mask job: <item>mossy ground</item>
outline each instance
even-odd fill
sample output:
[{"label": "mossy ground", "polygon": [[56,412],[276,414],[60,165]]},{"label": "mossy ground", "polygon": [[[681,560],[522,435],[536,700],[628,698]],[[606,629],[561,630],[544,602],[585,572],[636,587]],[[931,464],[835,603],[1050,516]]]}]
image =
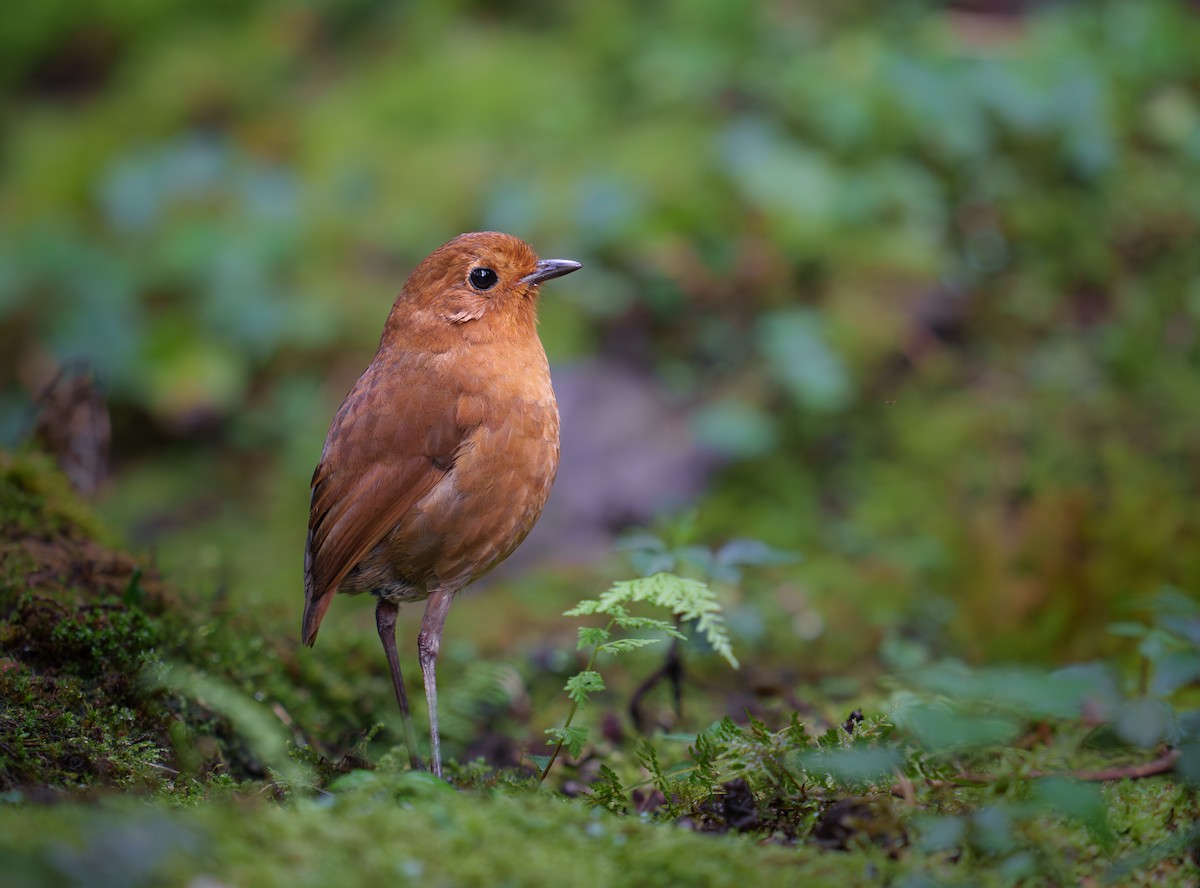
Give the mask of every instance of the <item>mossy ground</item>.
[{"label": "mossy ground", "polygon": [[[810,841],[793,845],[750,834],[709,835],[635,816],[619,816],[558,796],[521,789],[458,791],[418,773],[382,774],[355,772],[349,784],[318,795],[299,794],[283,805],[246,788],[239,791],[217,786],[191,798],[106,799],[91,805],[24,806],[0,812],[0,860],[9,886],[186,884],[200,877],[238,886],[398,884],[655,885],[1009,885],[1111,884],[1193,886],[1200,870],[1181,840],[1200,812],[1186,790],[1166,784],[1130,783],[1105,788],[1115,840],[1099,843],[1085,827],[1049,816],[1032,819],[1021,829],[1021,845],[938,848],[932,830],[926,842],[892,850],[859,835],[838,851]],[[969,827],[983,837],[994,810]]]},{"label": "mossy ground", "polygon": [[[1200,818],[1198,794],[1170,775],[1097,788],[1104,814],[1021,774],[1085,767],[1106,761],[1071,724],[993,757],[989,767],[1003,779],[989,784],[919,780],[905,793],[889,776],[872,781],[793,780],[787,758],[773,760],[768,749],[785,749],[787,733],[730,733],[743,777],[679,783],[669,799],[654,788],[628,737],[602,729],[588,757],[560,767],[554,785],[539,790],[525,771],[450,763],[453,787],[405,769],[403,751],[343,729],[364,718],[363,704],[352,704],[363,681],[376,684],[378,668],[344,689],[244,615],[210,614],[202,621],[147,563],[96,542],[97,526],[48,461],[30,454],[4,457],[0,470],[0,524],[4,557],[0,737],[0,866],[6,886],[187,884],[203,879],[238,886],[355,884],[690,885],[998,885],[1116,884],[1193,885],[1200,878],[1194,825]],[[608,811],[578,796],[602,763],[628,782]],[[350,740],[341,748],[318,745],[300,726],[312,723]],[[351,675],[357,652],[333,644],[337,675]],[[886,728],[878,715],[847,724],[867,740]],[[660,745],[668,773],[676,762],[667,760],[686,745],[668,740]],[[493,715],[464,724],[504,726]],[[827,737],[850,730],[833,723]]]}]

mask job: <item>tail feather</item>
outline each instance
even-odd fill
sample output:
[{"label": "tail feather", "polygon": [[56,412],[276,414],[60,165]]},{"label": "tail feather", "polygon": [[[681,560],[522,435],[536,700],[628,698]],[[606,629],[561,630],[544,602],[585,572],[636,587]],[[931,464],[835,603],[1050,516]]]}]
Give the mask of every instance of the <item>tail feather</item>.
[{"label": "tail feather", "polygon": [[328,588],[320,589],[313,575],[312,542],[312,533],[310,529],[305,548],[305,604],[303,616],[301,638],[304,645],[313,646],[322,620],[334,596],[334,590]]}]

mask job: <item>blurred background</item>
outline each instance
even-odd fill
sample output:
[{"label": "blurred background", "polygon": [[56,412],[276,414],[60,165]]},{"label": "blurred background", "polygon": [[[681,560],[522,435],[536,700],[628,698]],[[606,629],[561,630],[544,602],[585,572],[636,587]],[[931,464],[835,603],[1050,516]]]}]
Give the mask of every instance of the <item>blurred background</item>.
[{"label": "blurred background", "polygon": [[[564,413],[564,462],[548,517],[519,557],[451,617],[446,651],[452,661],[574,636],[561,611],[631,572],[612,552],[616,534],[644,526],[667,539],[710,546],[749,537],[804,556],[728,593],[735,644],[748,668],[769,661],[813,677],[926,649],[977,660],[1059,662],[1106,653],[1105,627],[1168,586],[1195,596],[1200,582],[1200,11],[1190,2],[810,2],[806,0],[564,3],[214,0],[45,0],[8,9],[0,38],[0,434],[9,447],[37,432],[70,463],[117,534],[195,596],[198,626],[214,608],[253,613],[290,648],[299,623],[308,485],[333,410],[371,357],[392,299],[416,261],[460,231],[497,228],[524,237],[544,256],[580,259],[586,270],[544,289],[541,327]],[[389,695],[366,601],[340,602],[322,632],[322,645],[360,649],[381,701]]]}]

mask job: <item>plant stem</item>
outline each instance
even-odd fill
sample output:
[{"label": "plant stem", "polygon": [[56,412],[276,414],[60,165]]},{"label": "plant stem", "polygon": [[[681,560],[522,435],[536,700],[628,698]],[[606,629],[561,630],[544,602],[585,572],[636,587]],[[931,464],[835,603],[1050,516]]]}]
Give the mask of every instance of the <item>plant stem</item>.
[{"label": "plant stem", "polygon": [[[563,733],[560,737],[556,746],[539,777],[539,786],[543,783],[560,752],[565,741],[565,733],[570,726],[579,706],[579,701],[573,701],[563,727]],[[588,661],[583,671],[589,673],[592,669],[600,648],[600,644],[595,644],[592,650]],[[611,632],[612,628],[615,623],[615,618],[612,618],[605,628],[605,632]]]}]

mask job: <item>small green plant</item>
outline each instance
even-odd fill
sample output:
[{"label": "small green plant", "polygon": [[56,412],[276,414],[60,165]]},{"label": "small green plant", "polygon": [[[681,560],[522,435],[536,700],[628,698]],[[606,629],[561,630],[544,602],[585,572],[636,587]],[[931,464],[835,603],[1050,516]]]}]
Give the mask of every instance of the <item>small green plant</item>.
[{"label": "small green plant", "polygon": [[795,563],[800,557],[795,553],[775,548],[758,539],[734,538],[717,547],[710,547],[695,543],[697,512],[691,511],[684,514],[661,535],[647,532],[630,533],[619,541],[619,548],[626,552],[633,568],[645,576],[666,572],[697,575],[710,582],[736,584],[741,581],[744,567],[775,567]]},{"label": "small green plant", "polygon": [[1110,634],[1136,639],[1138,662],[1136,693],[1121,703],[1114,716],[1116,732],[1124,742],[1149,749],[1164,741],[1172,746],[1178,759],[1175,771],[1193,785],[1200,785],[1200,709],[1196,705],[1196,691],[1200,686],[1200,604],[1178,590],[1165,588],[1151,601],[1146,621],[1129,621],[1109,624]]},{"label": "small green plant", "polygon": [[[608,616],[608,621],[603,627],[589,626],[579,627],[577,650],[591,649],[585,668],[568,679],[565,689],[572,703],[563,726],[549,729],[545,732],[557,743],[549,757],[531,757],[541,768],[539,783],[544,780],[565,744],[573,757],[581,753],[588,739],[588,729],[572,724],[579,709],[586,704],[590,695],[605,689],[604,679],[594,667],[601,652],[613,655],[657,643],[664,637],[686,638],[676,625],[694,621],[697,630],[713,649],[736,669],[738,664],[725,628],[721,607],[713,592],[706,583],[665,572],[659,572],[647,577],[615,583],[609,590],[598,598],[585,600],[566,612],[566,616]],[[677,623],[631,614],[628,606],[643,603],[668,611]],[[628,632],[647,631],[662,633],[659,637],[633,636],[613,638],[613,632],[618,629]]]}]

